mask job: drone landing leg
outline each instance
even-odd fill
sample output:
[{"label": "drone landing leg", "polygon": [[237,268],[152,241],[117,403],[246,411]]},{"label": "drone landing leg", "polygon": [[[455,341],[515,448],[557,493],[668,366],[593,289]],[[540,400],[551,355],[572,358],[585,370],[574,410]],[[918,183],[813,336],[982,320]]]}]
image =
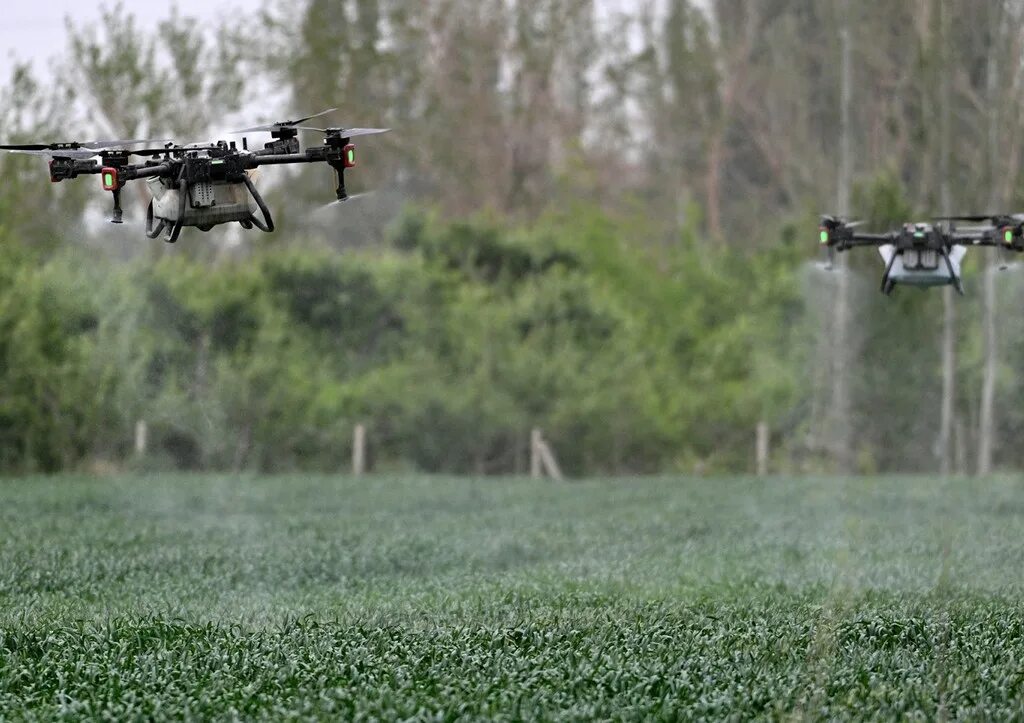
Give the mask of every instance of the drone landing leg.
[{"label": "drone landing leg", "polygon": [[336,172],[338,184],[336,191],[336,196],[338,201],[344,201],[348,199],[344,176],[345,168],[344,163],[334,162],[329,163]]},{"label": "drone landing leg", "polygon": [[249,220],[258,228],[262,231],[268,233],[273,232],[275,227],[271,213],[263,198],[256,188],[247,174],[243,174],[243,180],[247,188],[260,209],[265,220],[261,221],[253,214]]},{"label": "drone landing leg", "polygon": [[157,227],[153,227],[154,215],[153,201],[151,200],[147,208],[146,225],[145,233],[148,238],[155,239],[161,234],[167,222],[160,218]]},{"label": "drone landing leg", "polygon": [[[186,195],[188,191],[184,183],[179,183],[179,202],[178,217],[165,239],[166,242],[171,244],[176,243],[183,227],[186,209]],[[184,167],[181,173],[184,174]]]},{"label": "drone landing leg", "polygon": [[123,224],[123,211],[121,205],[121,186],[119,186],[112,191],[113,199],[113,214],[110,222],[114,224]]},{"label": "drone landing leg", "polygon": [[966,296],[961,278],[956,274],[950,258],[948,252],[943,251],[942,256],[945,261],[951,277],[951,282],[957,291],[961,296]]},{"label": "drone landing leg", "polygon": [[881,291],[887,296],[891,296],[895,284],[890,279],[891,272],[898,254],[894,251],[892,256],[887,264],[882,278]]}]

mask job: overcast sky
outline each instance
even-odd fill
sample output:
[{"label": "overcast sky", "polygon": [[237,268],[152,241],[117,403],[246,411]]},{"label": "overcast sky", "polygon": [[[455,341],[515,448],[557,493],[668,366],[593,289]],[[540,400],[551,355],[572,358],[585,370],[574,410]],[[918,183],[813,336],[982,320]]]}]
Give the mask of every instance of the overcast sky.
[{"label": "overcast sky", "polygon": [[[0,20],[0,84],[8,80],[15,61],[30,61],[37,74],[44,75],[51,59],[62,54],[66,37],[65,18],[71,16],[77,25],[96,24],[101,17],[103,7],[113,7],[116,0],[1,0],[3,16]],[[172,4],[176,4],[183,16],[214,20],[226,15],[237,14],[241,17],[253,17],[263,4],[262,0],[124,0],[124,7],[137,18],[140,23],[153,25],[169,16]],[[599,0],[598,9],[602,14],[631,7],[635,0]],[[304,3],[295,0],[297,6]]]},{"label": "overcast sky", "polygon": [[[7,0],[3,5],[3,16],[0,22],[0,82],[5,82],[9,77],[14,60],[31,61],[35,70],[43,72],[49,59],[61,54],[66,35],[65,18],[71,16],[77,25],[96,24],[102,15],[102,6],[113,7],[113,0],[102,3],[91,0]],[[182,15],[206,19],[214,19],[243,7],[258,8],[260,3],[231,0],[177,0],[176,4]],[[164,1],[125,0],[124,7],[143,24],[155,24],[169,15],[172,3]]]}]

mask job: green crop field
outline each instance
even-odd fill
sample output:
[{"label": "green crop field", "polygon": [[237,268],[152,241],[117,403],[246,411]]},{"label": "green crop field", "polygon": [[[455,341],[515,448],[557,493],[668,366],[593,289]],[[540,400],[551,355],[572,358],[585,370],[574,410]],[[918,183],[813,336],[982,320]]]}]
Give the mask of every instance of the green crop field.
[{"label": "green crop field", "polygon": [[0,719],[299,718],[551,719],[836,718],[1005,718],[1024,717],[1024,481],[1012,478],[944,482],[922,478],[769,480],[729,479],[606,480],[559,485],[507,479],[156,476],[107,480],[66,477],[0,481]]}]

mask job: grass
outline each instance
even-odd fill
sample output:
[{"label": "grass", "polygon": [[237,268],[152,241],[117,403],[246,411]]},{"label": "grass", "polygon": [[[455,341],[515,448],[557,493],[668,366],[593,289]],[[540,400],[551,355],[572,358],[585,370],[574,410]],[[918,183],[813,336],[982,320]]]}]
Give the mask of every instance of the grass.
[{"label": "grass", "polygon": [[921,478],[720,480],[673,479],[594,481],[562,485],[503,479],[155,476],[113,480],[36,478],[0,481],[0,719],[302,718],[471,719],[1022,718],[1024,708],[1024,481],[1011,478],[943,482]]}]

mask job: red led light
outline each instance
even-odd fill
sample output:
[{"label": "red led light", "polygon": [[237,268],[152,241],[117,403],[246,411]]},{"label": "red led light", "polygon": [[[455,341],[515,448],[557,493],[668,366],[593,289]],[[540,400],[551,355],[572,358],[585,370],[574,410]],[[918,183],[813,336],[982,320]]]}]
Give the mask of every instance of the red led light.
[{"label": "red led light", "polygon": [[104,167],[101,172],[101,177],[104,190],[109,191],[117,190],[119,186],[118,172],[116,168]]}]

